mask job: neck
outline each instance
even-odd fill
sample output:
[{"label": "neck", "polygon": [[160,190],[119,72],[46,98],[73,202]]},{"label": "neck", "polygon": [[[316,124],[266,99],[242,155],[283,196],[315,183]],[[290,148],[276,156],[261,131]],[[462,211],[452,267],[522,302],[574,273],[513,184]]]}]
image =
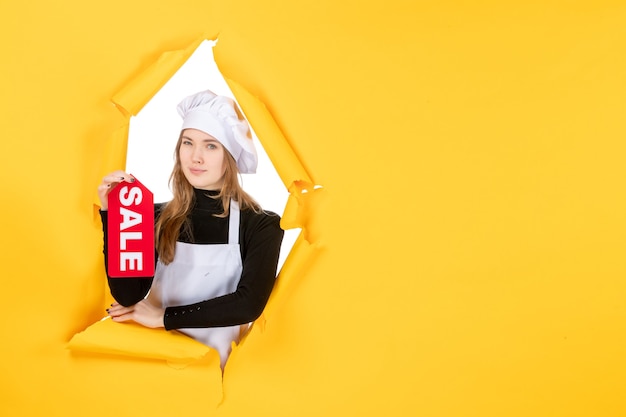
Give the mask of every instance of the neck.
[{"label": "neck", "polygon": [[221,198],[217,197],[221,192],[217,190],[206,190],[198,189],[194,188],[195,203],[194,206],[201,209],[206,209],[214,211],[222,211],[223,209]]}]

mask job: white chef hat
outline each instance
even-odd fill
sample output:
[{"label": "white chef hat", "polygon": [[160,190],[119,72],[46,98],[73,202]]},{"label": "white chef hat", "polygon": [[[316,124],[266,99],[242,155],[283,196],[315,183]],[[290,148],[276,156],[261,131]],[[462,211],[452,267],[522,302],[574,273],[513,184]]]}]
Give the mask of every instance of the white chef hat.
[{"label": "white chef hat", "polygon": [[255,173],[258,162],[257,154],[251,136],[250,126],[236,108],[236,103],[228,97],[215,95],[212,91],[206,90],[187,97],[181,101],[177,108],[178,113],[183,119],[182,129],[193,128],[204,132],[214,137],[228,150],[235,160],[240,173]]}]

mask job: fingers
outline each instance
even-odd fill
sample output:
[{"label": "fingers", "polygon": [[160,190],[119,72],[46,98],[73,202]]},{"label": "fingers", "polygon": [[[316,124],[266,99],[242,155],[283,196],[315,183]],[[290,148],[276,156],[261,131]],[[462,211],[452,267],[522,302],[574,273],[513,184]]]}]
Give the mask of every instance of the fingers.
[{"label": "fingers", "polygon": [[103,179],[103,184],[111,184],[115,183],[116,184],[122,181],[133,182],[135,178],[131,175],[123,171],[119,170],[113,172],[106,175]]},{"label": "fingers", "polygon": [[115,303],[111,308],[106,310],[109,315],[113,321],[118,322],[124,322],[133,320],[134,312],[134,307],[136,306],[125,307]]},{"label": "fingers", "polygon": [[133,314],[132,312],[130,313],[119,316],[111,317],[112,320],[116,322],[120,322],[133,321]]},{"label": "fingers", "polygon": [[158,327],[163,327],[163,319],[164,311],[163,309],[152,305],[145,300],[143,300],[133,306],[125,307],[116,303],[112,304],[110,308],[106,310],[111,317],[113,321],[120,322],[133,321],[144,326],[153,328]]},{"label": "fingers", "polygon": [[131,313],[135,310],[135,305],[127,307],[125,307],[117,303],[114,303],[110,308],[106,310],[109,315],[114,319]]},{"label": "fingers", "polygon": [[107,198],[110,191],[118,184],[123,181],[130,182],[134,182],[135,180],[133,176],[123,171],[119,170],[108,174],[104,177],[101,183],[97,189],[101,205],[101,208],[103,211],[108,209],[108,200]]}]

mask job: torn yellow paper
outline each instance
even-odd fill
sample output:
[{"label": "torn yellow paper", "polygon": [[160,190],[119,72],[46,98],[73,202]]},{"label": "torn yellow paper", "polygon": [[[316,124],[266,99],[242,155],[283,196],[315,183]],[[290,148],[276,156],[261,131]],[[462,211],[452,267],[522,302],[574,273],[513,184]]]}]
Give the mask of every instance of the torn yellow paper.
[{"label": "torn yellow paper", "polygon": [[[3,332],[0,401],[0,416],[123,416],[316,417],[333,413],[344,416],[513,417],[626,417],[623,388],[626,365],[624,323],[626,316],[626,200],[625,183],[626,13],[625,1],[366,1],[251,1],[32,1],[0,1],[3,60],[0,79],[2,199],[1,326]],[[312,179],[324,186],[325,207],[305,227],[325,245],[313,264],[294,270],[285,266],[287,288],[279,288],[265,332],[253,331],[229,361],[224,379],[227,398],[217,410],[210,401],[218,394],[219,366],[204,366],[204,359],[178,371],[156,360],[73,353],[64,348],[71,336],[102,318],[101,293],[105,292],[101,231],[94,227],[91,208],[96,186],[106,172],[99,173],[103,140],[122,125],[110,98],[162,51],[183,49],[204,32],[220,34],[218,60],[222,72],[260,98],[275,117]]]},{"label": "torn yellow paper", "polygon": [[[100,161],[100,172],[107,173],[119,169],[119,160],[126,160],[128,142],[129,124],[127,119],[127,122],[111,133],[104,147],[104,151],[101,155]],[[94,204],[99,207],[100,203],[97,193],[94,196]]]},{"label": "torn yellow paper", "polygon": [[226,78],[228,84],[245,114],[246,117],[254,129],[261,142],[286,188],[289,189],[292,183],[299,181],[313,186],[313,182],[277,124],[264,103],[250,93],[238,83],[230,79]]},{"label": "torn yellow paper", "polygon": [[280,300],[285,300],[288,296],[293,283],[301,276],[304,275],[307,267],[315,260],[321,249],[319,243],[311,243],[305,239],[304,233],[300,233],[292,249],[281,270],[272,293],[264,311],[264,316],[261,321],[257,320],[261,330],[263,330],[267,318],[270,318],[273,312],[277,309],[280,304]]},{"label": "torn yellow paper", "polygon": [[67,346],[69,350],[97,353],[109,355],[118,355],[162,360],[181,365],[187,365],[199,360],[211,352],[215,353],[217,362],[219,363],[217,352],[205,345],[181,333],[174,331],[165,331],[161,329],[152,329],[133,323],[117,323],[107,317],[73,336]]},{"label": "torn yellow paper", "polygon": [[303,210],[303,202],[300,196],[304,190],[313,190],[314,183],[300,161],[264,103],[250,93],[238,83],[230,79],[225,78],[250,123],[258,136],[282,181],[290,193],[284,212],[281,218],[281,226],[284,230],[304,227]]},{"label": "torn yellow paper", "polygon": [[136,115],[143,107],[173,75],[191,55],[196,48],[207,38],[201,37],[182,50],[164,52],[152,65],[139,76],[134,79],[112,97],[112,101],[120,108],[132,115]]}]

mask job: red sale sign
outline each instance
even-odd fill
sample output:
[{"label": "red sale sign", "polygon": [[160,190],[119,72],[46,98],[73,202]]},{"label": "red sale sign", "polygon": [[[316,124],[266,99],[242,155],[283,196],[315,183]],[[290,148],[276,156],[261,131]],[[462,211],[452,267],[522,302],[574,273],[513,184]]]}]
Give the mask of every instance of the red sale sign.
[{"label": "red sale sign", "polygon": [[136,180],[132,182],[123,182],[117,185],[108,195],[108,276],[117,278],[138,277],[150,277],[154,275],[155,258],[154,237],[154,219],[153,194],[142,184]]}]

